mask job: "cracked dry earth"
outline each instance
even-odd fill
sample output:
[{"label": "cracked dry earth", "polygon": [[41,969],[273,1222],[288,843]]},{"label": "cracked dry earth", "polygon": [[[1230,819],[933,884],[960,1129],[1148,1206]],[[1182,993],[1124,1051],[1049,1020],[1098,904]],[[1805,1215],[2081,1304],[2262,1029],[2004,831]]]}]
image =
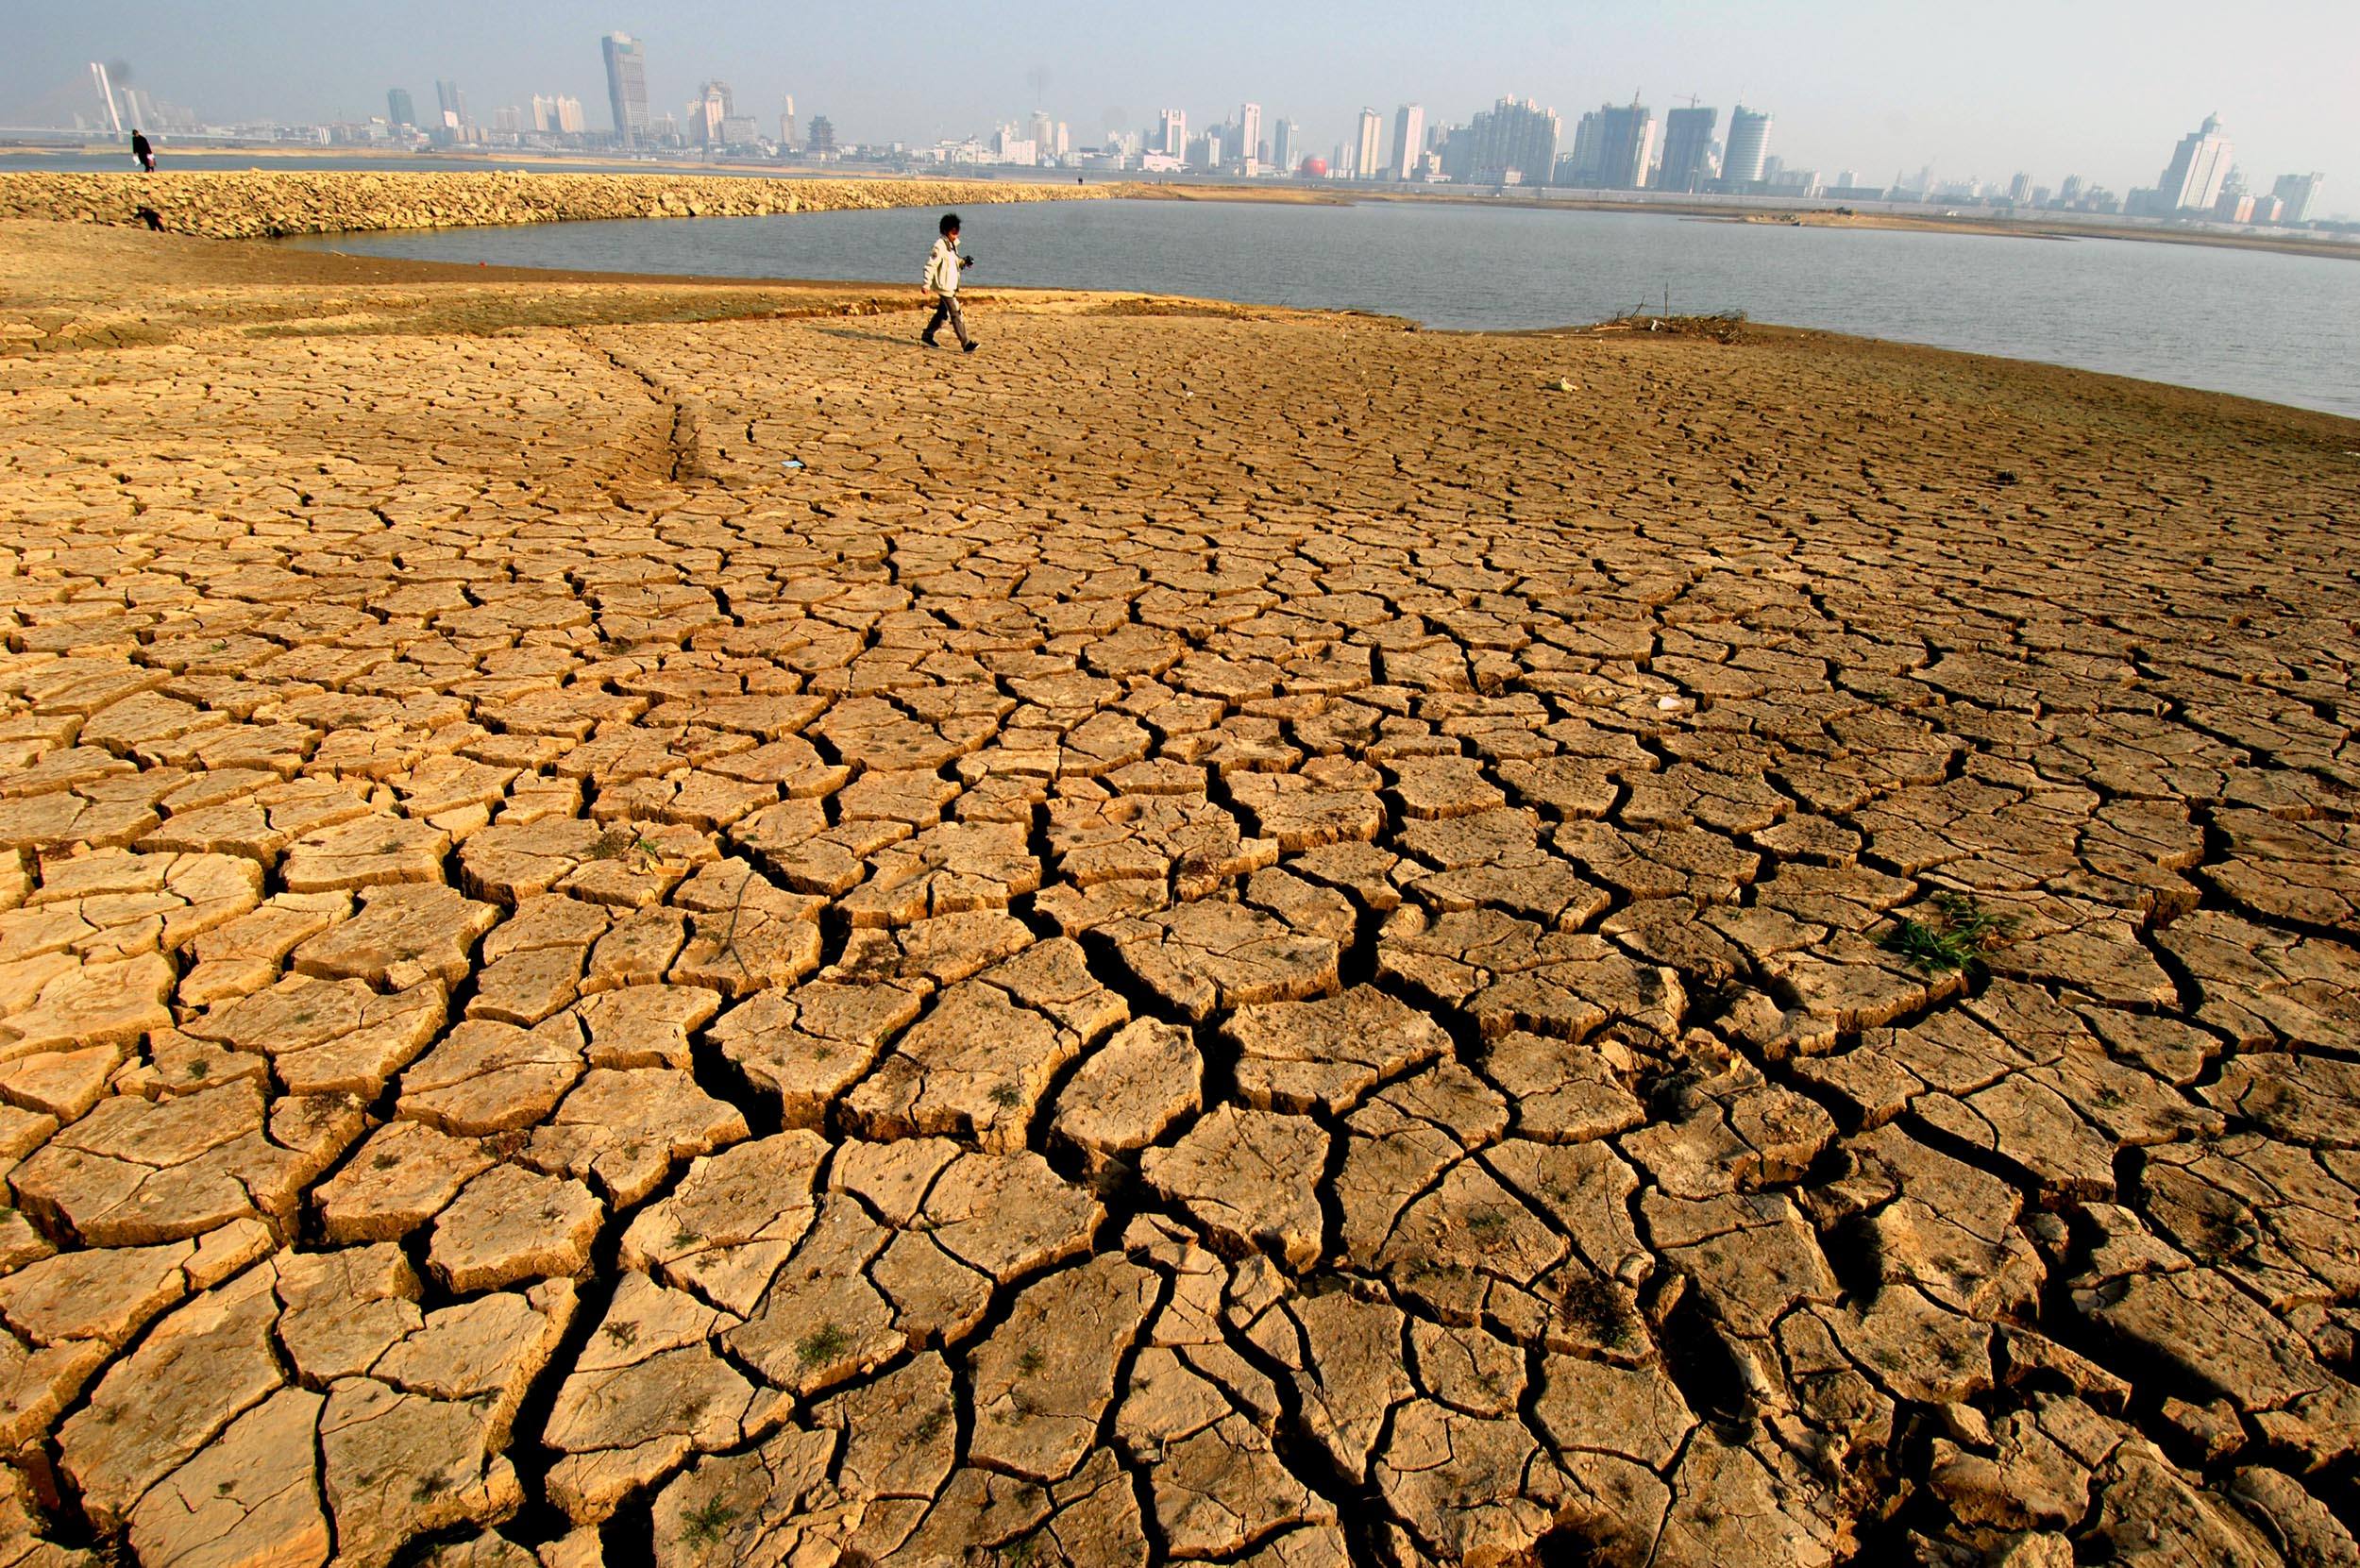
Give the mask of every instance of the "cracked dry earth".
[{"label": "cracked dry earth", "polygon": [[[1368,322],[977,312],[985,355],[924,357],[906,319],[431,330],[516,283],[405,293],[399,330],[247,333],[218,281],[162,344],[2,359],[0,773],[0,1422],[7,1564],[2352,1564],[2360,1504],[2360,871],[2355,871],[2353,427],[2281,410],[1993,362],[1768,333],[1743,344],[1420,335]],[[1884,944],[1948,896],[2009,924],[1978,967],[1920,969]]]}]

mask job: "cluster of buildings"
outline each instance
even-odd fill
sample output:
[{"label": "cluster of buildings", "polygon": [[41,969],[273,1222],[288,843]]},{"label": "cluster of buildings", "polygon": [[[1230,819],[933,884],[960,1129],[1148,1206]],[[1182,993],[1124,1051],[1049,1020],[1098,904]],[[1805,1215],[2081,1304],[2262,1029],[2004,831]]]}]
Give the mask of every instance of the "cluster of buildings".
[{"label": "cluster of buildings", "polygon": [[767,157],[803,153],[825,160],[838,154],[833,127],[824,116],[815,116],[806,127],[797,117],[793,97],[785,97],[776,122],[741,110],[729,82],[716,78],[703,82],[679,113],[650,114],[644,42],[618,31],[600,40],[608,92],[608,127],[591,129],[579,98],[561,94],[534,95],[529,104],[499,108],[486,124],[468,112],[464,93],[455,82],[437,81],[434,112],[422,118],[409,90],[395,87],[387,93],[387,116],[356,139],[418,143],[439,146],[570,147],[604,146],[628,151],[703,149]]},{"label": "cluster of buildings", "polygon": [[[842,146],[827,116],[800,121],[792,96],[784,99],[775,120],[742,110],[728,81],[706,79],[679,113],[650,111],[644,42],[618,31],[599,40],[608,98],[606,125],[593,130],[581,99],[556,92],[494,110],[487,124],[472,114],[457,82],[436,81],[432,110],[423,114],[408,89],[389,90],[384,119],[309,127],[275,138],[439,146],[602,147],[632,153],[698,149],[742,158],[1041,168],[1420,184],[1920,204],[2284,227],[2315,224],[2322,174],[2284,174],[2266,191],[2247,181],[2217,115],[2182,138],[2155,185],[2121,196],[2074,175],[2052,189],[2019,172],[2005,182],[1938,177],[1931,166],[1872,184],[1848,168],[1824,179],[1819,170],[1790,166],[1771,151],[1773,115],[1739,103],[1723,114],[1694,100],[1659,115],[1638,96],[1582,113],[1572,124],[1533,100],[1508,95],[1458,124],[1429,117],[1421,103],[1401,104],[1389,118],[1372,107],[1360,110],[1349,138],[1318,154],[1299,123],[1249,101],[1225,121],[1193,127],[1187,110],[1168,108],[1138,131],[1107,127],[1094,144],[1079,145],[1068,124],[1037,110],[991,132],[928,145]],[[106,119],[92,130],[201,133],[197,117],[110,76],[105,65],[89,67]]]},{"label": "cluster of buildings", "polygon": [[106,64],[92,61],[89,67],[93,84],[104,108],[105,119],[103,125],[86,126],[82,114],[74,114],[76,129],[101,129],[120,138],[134,128],[164,133],[199,131],[202,127],[196,114],[126,81],[116,80]]},{"label": "cluster of buildings", "polygon": [[2197,129],[2182,139],[2154,188],[2132,191],[2127,209],[2134,215],[2162,218],[2207,217],[2218,222],[2245,225],[2292,226],[2304,223],[2325,177],[2319,173],[2282,175],[2267,194],[2250,187],[2234,160],[2234,146],[2217,115],[2209,115]]}]

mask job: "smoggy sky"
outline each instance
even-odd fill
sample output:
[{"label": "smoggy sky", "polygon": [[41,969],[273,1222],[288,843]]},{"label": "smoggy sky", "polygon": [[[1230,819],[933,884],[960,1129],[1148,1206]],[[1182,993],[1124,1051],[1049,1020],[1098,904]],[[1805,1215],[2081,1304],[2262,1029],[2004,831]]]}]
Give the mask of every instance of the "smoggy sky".
[{"label": "smoggy sky", "polygon": [[1422,101],[1429,120],[1459,121],[1504,93],[1535,97],[1567,116],[1639,92],[1660,113],[1694,94],[1724,110],[1736,99],[1778,116],[1770,151],[1829,180],[1847,168],[1877,183],[1931,162],[1942,177],[2003,180],[2021,168],[2047,184],[2076,172],[2119,190],[2153,182],[2177,139],[2211,111],[2222,115],[2250,184],[2291,171],[2326,170],[2328,211],[2360,210],[2360,0],[1365,0],[1348,7],[1225,0],[854,1],[831,7],[721,0],[383,0],[376,5],[316,0],[8,0],[0,69],[0,124],[93,109],[85,62],[128,61],[140,86],[215,120],[362,118],[385,113],[385,89],[402,85],[430,109],[436,77],[456,78],[479,120],[538,92],[578,94],[593,130],[610,126],[598,38],[618,27],[646,41],[651,108],[674,112],[706,76],[729,80],[740,109],[771,124],[788,93],[803,114],[827,113],[844,141],[923,141],[984,131],[1039,104],[1092,143],[1113,109],[1133,128],[1167,106],[1186,109],[1195,126],[1232,116],[1243,99],[1301,122],[1314,152],[1344,139],[1359,108]]}]

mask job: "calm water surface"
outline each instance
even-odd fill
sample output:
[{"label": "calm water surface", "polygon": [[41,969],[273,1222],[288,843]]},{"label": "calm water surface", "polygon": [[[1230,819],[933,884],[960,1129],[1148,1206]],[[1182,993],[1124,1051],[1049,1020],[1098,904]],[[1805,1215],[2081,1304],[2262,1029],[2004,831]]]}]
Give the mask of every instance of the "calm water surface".
[{"label": "calm water surface", "polygon": [[[977,207],[966,215],[972,283],[1120,289],[1296,306],[1370,309],[1445,329],[1509,329],[1595,321],[1637,306],[1683,312],[1743,311],[1752,318],[2078,366],[2360,416],[2360,262],[2189,245],[1795,228],[1699,221],[1652,214],[1399,204],[1319,207],[1111,201]],[[588,270],[903,282],[915,290],[936,214],[904,210],[735,219],[599,222],[287,241],[347,253]]]}]

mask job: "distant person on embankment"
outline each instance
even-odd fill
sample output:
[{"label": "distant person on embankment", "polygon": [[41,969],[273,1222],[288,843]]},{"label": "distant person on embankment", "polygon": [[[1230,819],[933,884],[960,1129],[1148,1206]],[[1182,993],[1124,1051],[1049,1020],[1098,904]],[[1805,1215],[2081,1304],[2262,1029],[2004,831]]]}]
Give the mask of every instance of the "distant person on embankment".
[{"label": "distant person on embankment", "polygon": [[146,172],[154,172],[155,160],[152,145],[141,130],[135,127],[131,141],[131,152],[143,170]]},{"label": "distant person on embankment", "polygon": [[938,346],[936,334],[948,320],[966,353],[973,353],[978,346],[966,329],[957,296],[963,272],[973,261],[959,254],[960,219],[955,213],[943,216],[938,227],[940,237],[928,257],[922,287],[936,296],[936,310],[920,339],[929,347]]}]

